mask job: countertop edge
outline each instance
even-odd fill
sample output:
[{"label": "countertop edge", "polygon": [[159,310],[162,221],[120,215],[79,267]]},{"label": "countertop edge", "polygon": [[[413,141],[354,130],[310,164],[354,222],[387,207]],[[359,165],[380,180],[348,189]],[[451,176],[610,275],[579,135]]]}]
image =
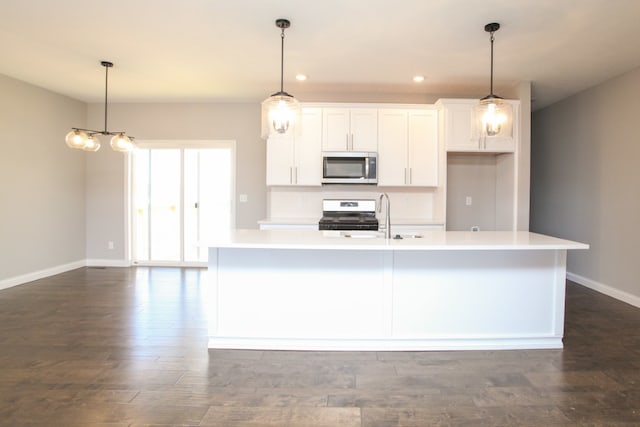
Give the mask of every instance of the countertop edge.
[{"label": "countertop edge", "polygon": [[232,230],[227,237],[209,243],[203,246],[218,248],[257,249],[330,250],[402,251],[439,251],[446,250],[460,251],[469,250],[588,250],[590,245],[582,243],[529,232],[464,232],[430,231],[422,233],[422,238],[389,239],[381,238],[350,238],[333,235],[329,236],[320,231],[306,230]]}]

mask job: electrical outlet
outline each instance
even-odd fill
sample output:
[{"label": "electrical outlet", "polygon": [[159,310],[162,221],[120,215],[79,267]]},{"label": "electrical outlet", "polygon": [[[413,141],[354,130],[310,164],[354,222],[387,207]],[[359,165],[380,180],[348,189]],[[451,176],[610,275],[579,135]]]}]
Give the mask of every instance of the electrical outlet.
[{"label": "electrical outlet", "polygon": [[240,194],[239,196],[239,200],[241,203],[245,203],[248,202],[248,195],[246,194]]},{"label": "electrical outlet", "polygon": [[466,196],[465,201],[465,205],[467,206],[471,206],[472,204],[472,197],[470,196]]},{"label": "electrical outlet", "polygon": [[113,250],[114,248],[114,242],[112,241],[108,241],[108,248],[109,250]]},{"label": "electrical outlet", "polygon": [[478,226],[472,226],[471,229],[472,232],[476,232],[480,231],[480,227]]}]

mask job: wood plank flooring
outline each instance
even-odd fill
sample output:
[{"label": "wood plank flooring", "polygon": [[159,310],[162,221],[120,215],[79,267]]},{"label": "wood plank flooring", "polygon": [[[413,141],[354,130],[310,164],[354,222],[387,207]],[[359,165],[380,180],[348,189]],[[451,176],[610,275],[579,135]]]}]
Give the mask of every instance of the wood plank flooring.
[{"label": "wood plank flooring", "polygon": [[574,284],[568,283],[565,350],[443,352],[329,352],[207,351],[206,308],[206,269],[140,268],[85,268],[0,291],[0,426],[117,426],[352,426],[375,427],[406,426],[640,426],[640,310]]}]

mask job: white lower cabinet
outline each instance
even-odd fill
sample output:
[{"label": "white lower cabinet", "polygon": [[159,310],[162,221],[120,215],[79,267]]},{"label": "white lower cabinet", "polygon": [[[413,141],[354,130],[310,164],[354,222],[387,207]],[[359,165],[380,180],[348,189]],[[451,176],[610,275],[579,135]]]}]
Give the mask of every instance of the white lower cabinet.
[{"label": "white lower cabinet", "polygon": [[378,150],[379,154],[378,167],[378,186],[438,186],[438,128],[437,109],[381,109],[378,113]]},{"label": "white lower cabinet", "polygon": [[302,115],[302,133],[298,136],[276,136],[268,138],[267,145],[266,184],[270,186],[287,186],[291,185],[308,186],[320,186],[322,170],[321,139],[322,133],[322,110],[318,108],[303,108]]}]

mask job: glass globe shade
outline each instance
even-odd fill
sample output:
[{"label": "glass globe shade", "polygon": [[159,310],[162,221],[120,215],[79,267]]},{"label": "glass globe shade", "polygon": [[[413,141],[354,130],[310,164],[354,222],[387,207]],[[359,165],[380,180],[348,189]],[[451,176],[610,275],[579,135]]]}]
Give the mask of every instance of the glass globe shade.
[{"label": "glass globe shade", "polygon": [[111,147],[114,151],[123,152],[127,152],[133,150],[133,145],[129,137],[122,133],[114,135],[110,142]]},{"label": "glass globe shade", "polygon": [[301,117],[301,107],[299,102],[292,96],[284,92],[278,92],[265,100],[262,104],[262,129],[261,136],[265,139],[270,136],[288,134],[293,132],[298,133],[300,127],[299,125]]},{"label": "glass globe shade", "polygon": [[95,135],[90,135],[87,139],[84,147],[82,148],[86,151],[94,152],[99,150],[101,146],[100,142],[99,141]]},{"label": "glass globe shade", "polygon": [[66,135],[65,140],[68,147],[78,149],[83,149],[85,145],[88,138],[88,135],[84,132],[80,130],[72,130]]},{"label": "glass globe shade", "polygon": [[510,124],[512,115],[512,106],[501,98],[496,96],[491,96],[481,99],[476,110],[476,115],[478,123],[479,136],[511,136],[511,128]]}]

